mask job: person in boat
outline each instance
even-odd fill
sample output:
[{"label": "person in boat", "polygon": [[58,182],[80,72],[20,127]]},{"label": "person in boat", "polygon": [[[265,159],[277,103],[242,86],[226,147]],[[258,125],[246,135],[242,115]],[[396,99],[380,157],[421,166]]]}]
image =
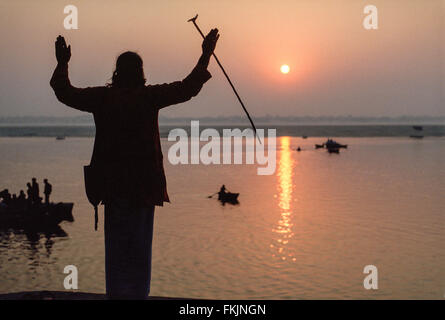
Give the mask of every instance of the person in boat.
[{"label": "person in boat", "polygon": [[45,177],[44,182],[44,186],[45,204],[49,205],[47,204],[51,203],[49,201],[50,195],[52,192],[52,186]]},{"label": "person in boat", "polygon": [[226,188],[225,185],[222,185],[219,192],[218,193],[218,200],[221,200],[224,196],[226,192]]},{"label": "person in boat", "polygon": [[20,208],[20,203],[17,195],[16,194],[12,194],[11,205],[11,207],[16,208]]},{"label": "person in boat", "polygon": [[19,202],[20,201],[26,200],[26,196],[23,190],[20,190],[18,198]]},{"label": "person in boat", "polygon": [[6,189],[4,200],[5,204],[7,205],[11,205],[12,199],[12,195],[10,194],[8,189]]},{"label": "person in boat", "polygon": [[18,200],[18,204],[22,207],[24,207],[26,205],[27,199],[26,201],[26,196],[23,190],[20,190],[19,195],[17,199]]},{"label": "person in boat", "polygon": [[3,203],[8,206],[11,205],[12,199],[10,192],[9,194],[9,189],[4,189],[1,194],[1,196],[3,199]]},{"label": "person in boat", "polygon": [[33,191],[31,183],[28,182],[27,185],[27,200],[31,205],[33,202]]},{"label": "person in boat", "polygon": [[37,182],[36,178],[32,178],[32,201],[34,204],[39,202],[40,195],[39,190],[39,184]]},{"label": "person in boat", "polygon": [[108,85],[99,87],[77,88],[71,85],[68,75],[68,65],[71,55],[71,50],[62,36],[58,37],[55,44],[57,64],[50,82],[58,100],[70,107],[93,114],[96,127],[95,141],[90,165],[85,168],[85,181],[88,198],[95,207],[100,202],[105,205],[105,272],[107,297],[111,299],[146,299],[150,290],[153,225],[155,206],[162,206],[164,202],[169,202],[164,171],[158,123],[159,112],[162,108],[187,101],[198,94],[203,86],[211,77],[207,68],[219,37],[218,29],[212,29],[202,42],[202,54],[197,64],[188,76],[181,81],[156,85],[146,85],[142,59],[137,53],[128,51],[121,54],[116,60],[116,68]]}]

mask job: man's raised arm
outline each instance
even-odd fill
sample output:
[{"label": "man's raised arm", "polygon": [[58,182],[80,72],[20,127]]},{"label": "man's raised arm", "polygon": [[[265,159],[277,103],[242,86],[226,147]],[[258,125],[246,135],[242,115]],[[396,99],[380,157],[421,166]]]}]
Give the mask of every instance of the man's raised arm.
[{"label": "man's raised arm", "polygon": [[211,75],[207,69],[209,62],[214,50],[219,37],[218,30],[216,29],[212,29],[202,42],[202,54],[197,64],[190,74],[186,78],[181,81],[177,81],[172,83],[148,86],[147,89],[149,93],[149,98],[157,108],[162,108],[171,105],[188,101],[199,93],[204,83],[208,81],[211,77]]},{"label": "man's raised arm", "polygon": [[71,46],[66,46],[65,39],[59,35],[55,43],[56,58],[58,63],[50,81],[50,84],[53,89],[58,100],[68,106],[82,111],[93,112],[95,108],[100,104],[103,98],[104,88],[102,87],[81,88],[77,88],[71,85],[68,74],[68,65],[71,55]]}]

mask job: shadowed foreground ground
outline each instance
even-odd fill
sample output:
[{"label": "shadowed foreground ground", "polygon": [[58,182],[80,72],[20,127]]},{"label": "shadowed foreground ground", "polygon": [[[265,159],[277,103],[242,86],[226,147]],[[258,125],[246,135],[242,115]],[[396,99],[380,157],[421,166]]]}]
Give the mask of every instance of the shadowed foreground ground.
[{"label": "shadowed foreground ground", "polygon": [[[106,300],[105,294],[91,293],[80,292],[48,291],[31,291],[27,292],[20,292],[14,293],[0,294],[0,300]],[[154,296],[147,299],[150,300],[184,300],[184,298],[157,297]]]}]

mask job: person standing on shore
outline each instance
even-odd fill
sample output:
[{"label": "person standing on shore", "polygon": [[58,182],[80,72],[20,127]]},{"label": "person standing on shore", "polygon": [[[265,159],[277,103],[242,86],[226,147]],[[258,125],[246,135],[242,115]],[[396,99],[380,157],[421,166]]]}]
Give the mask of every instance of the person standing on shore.
[{"label": "person standing on shore", "polygon": [[137,53],[128,51],[118,57],[111,81],[107,86],[98,87],[78,88],[72,86],[68,77],[68,65],[71,55],[71,47],[66,45],[65,39],[59,35],[55,44],[57,64],[50,83],[59,101],[73,108],[93,114],[96,127],[96,135],[90,167],[94,179],[92,184],[85,180],[88,198],[94,188],[93,197],[105,204],[105,251],[106,293],[110,299],[145,299],[150,292],[152,246],[154,211],[155,206],[162,206],[164,202],[169,202],[164,171],[158,124],[158,113],[161,108],[187,101],[199,93],[204,83],[211,78],[207,68],[219,37],[218,29],[212,29],[202,42],[202,54],[193,70],[185,79],[167,84],[147,85],[143,69],[143,61]]}]

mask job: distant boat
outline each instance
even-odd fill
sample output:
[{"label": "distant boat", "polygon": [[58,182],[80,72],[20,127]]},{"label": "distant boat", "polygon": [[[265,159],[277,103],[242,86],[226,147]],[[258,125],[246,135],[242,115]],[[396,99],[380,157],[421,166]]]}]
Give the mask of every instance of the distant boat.
[{"label": "distant boat", "polygon": [[327,151],[328,149],[328,153],[335,153],[339,154],[339,148],[328,148]]},{"label": "distant boat", "polygon": [[324,144],[327,149],[330,149],[347,148],[347,145],[343,145],[338,143],[335,141],[331,139],[328,139]]},{"label": "distant boat", "polygon": [[[424,136],[420,134],[414,134],[409,136],[412,138],[419,139],[425,138],[424,137]],[[413,129],[417,131],[423,131],[423,127],[421,126],[413,126]]]},{"label": "distant boat", "polygon": [[315,144],[315,148],[317,149],[322,148],[324,148],[324,144]]},{"label": "distant boat", "polygon": [[59,136],[58,137],[57,135],[56,140],[65,140],[66,137],[61,135]]},{"label": "distant boat", "polygon": [[222,202],[220,203],[226,204],[224,203],[237,204],[239,203],[238,200],[239,193],[224,192],[220,192],[219,194],[218,192],[218,200]]},{"label": "distant boat", "polygon": [[301,148],[299,147],[295,150],[299,152],[301,151]]},{"label": "distant boat", "polygon": [[302,136],[303,139],[307,139],[309,137],[305,135]]},{"label": "distant boat", "polygon": [[8,206],[3,203],[0,206],[0,224],[3,226],[28,227],[26,226],[34,227],[53,226],[58,224],[63,221],[73,222],[74,218],[72,214],[73,203],[61,203],[52,203],[48,205],[43,203],[41,204],[23,207]]}]

